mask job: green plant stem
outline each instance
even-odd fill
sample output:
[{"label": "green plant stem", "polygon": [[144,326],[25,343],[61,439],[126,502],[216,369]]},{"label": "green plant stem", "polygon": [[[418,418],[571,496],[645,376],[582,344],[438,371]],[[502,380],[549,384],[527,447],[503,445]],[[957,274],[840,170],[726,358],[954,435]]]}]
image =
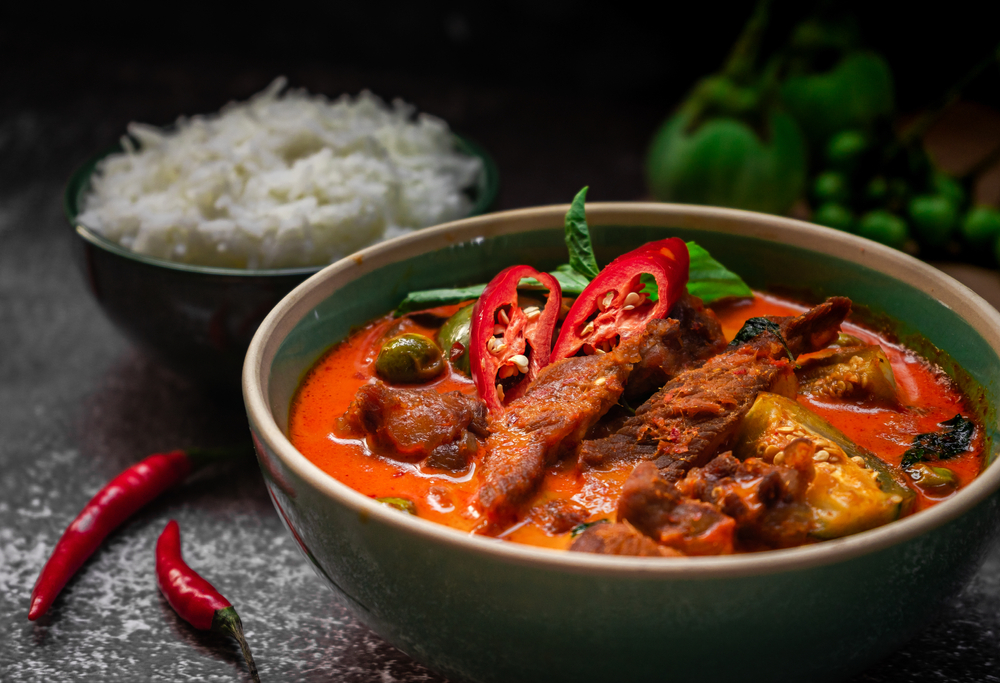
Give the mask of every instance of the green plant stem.
[{"label": "green plant stem", "polygon": [[740,82],[751,75],[755,64],[763,37],[767,27],[772,0],[759,0],[742,32],[733,47],[722,69],[722,74],[730,78],[735,82]]}]

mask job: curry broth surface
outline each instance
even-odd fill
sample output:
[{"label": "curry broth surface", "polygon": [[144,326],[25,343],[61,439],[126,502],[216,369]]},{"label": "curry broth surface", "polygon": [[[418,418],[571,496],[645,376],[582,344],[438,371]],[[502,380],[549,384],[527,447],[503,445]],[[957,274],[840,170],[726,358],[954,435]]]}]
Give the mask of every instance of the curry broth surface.
[{"label": "curry broth surface", "polygon": [[[374,363],[383,339],[405,332],[419,332],[433,337],[436,330],[425,328],[408,318],[395,319],[390,315],[370,323],[327,352],[308,373],[297,392],[290,409],[289,436],[293,445],[322,470],[354,489],[373,498],[402,497],[414,501],[420,517],[473,533],[486,525],[477,505],[482,445],[467,473],[460,475],[395,461],[371,452],[365,441],[339,429],[338,420],[347,410],[358,388],[374,377]],[[836,426],[851,440],[897,466],[915,434],[938,431],[938,424],[958,414],[973,415],[964,396],[945,374],[909,350],[865,328],[846,321],[841,330],[883,348],[892,365],[904,410],[896,410],[874,403],[840,403],[800,395],[798,401]],[[590,521],[614,518],[620,489],[636,463],[620,461],[607,471],[580,471],[569,458],[548,470],[541,491],[525,509],[556,498],[571,499],[591,510]],[[757,291],[753,300],[742,300],[714,308],[728,340],[733,338],[747,318],[766,315],[794,316],[809,308],[803,304]],[[512,541],[554,548],[567,548],[572,540],[570,533],[551,535],[527,518],[499,534]],[[962,488],[977,476],[982,466],[982,429],[977,429],[973,450],[942,464],[954,471]],[[472,381],[459,372],[447,372],[420,387],[476,394]],[[955,494],[935,498],[916,485],[918,511]],[[437,314],[451,315],[459,306],[434,309]]]}]

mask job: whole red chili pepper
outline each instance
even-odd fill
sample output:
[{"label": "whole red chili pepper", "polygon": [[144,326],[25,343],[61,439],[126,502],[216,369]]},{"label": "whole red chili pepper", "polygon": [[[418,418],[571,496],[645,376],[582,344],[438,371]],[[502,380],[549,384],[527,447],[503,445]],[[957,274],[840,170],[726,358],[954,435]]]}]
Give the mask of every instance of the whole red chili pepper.
[{"label": "whole red chili pepper", "polygon": [[[582,349],[587,354],[608,352],[626,338],[643,331],[650,320],[665,317],[684,291],[689,276],[689,254],[685,243],[677,237],[648,243],[613,260],[593,279],[576,300],[568,312],[551,354],[552,361],[574,356]],[[642,292],[641,276],[646,272],[656,280],[658,300],[654,302]]]},{"label": "whole red chili pepper", "polygon": [[125,470],[113,479],[94,496],[64,532],[39,576],[32,591],[28,619],[35,620],[44,614],[69,580],[97,548],[107,535],[147,503],[185,479],[194,469],[214,460],[248,452],[246,446],[234,449],[221,449],[213,450],[191,449],[152,455]]},{"label": "whole red chili pepper", "polygon": [[[504,402],[516,398],[548,363],[556,323],[561,303],[561,287],[554,277],[546,273],[541,273],[526,265],[508,267],[490,281],[474,306],[471,323],[469,356],[472,376],[480,395],[491,413],[502,411]],[[543,309],[530,306],[522,310],[518,303],[518,283],[523,278],[533,278],[541,282],[548,290],[546,303]]]},{"label": "whole red chili pepper", "polygon": [[208,582],[185,563],[182,557],[179,524],[171,519],[158,539],[156,549],[156,572],[158,585],[171,607],[185,620],[198,629],[233,635],[239,643],[252,678],[256,683],[260,682],[257,669],[243,631],[241,620],[232,604]]}]

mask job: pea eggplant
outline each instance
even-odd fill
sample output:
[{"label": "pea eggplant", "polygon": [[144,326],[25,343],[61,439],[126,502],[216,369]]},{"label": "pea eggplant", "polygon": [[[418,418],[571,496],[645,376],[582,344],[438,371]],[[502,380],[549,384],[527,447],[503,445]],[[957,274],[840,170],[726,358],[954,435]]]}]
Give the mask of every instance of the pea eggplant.
[{"label": "pea eggplant", "polygon": [[469,351],[471,332],[471,318],[474,306],[470,304],[460,309],[450,317],[438,331],[438,340],[453,367],[463,373],[471,376],[471,370],[469,358]]},{"label": "pea eggplant", "polygon": [[441,351],[433,341],[424,335],[416,333],[406,333],[385,341],[375,361],[376,372],[384,379],[392,383],[413,383],[426,382],[441,374],[445,368]]}]

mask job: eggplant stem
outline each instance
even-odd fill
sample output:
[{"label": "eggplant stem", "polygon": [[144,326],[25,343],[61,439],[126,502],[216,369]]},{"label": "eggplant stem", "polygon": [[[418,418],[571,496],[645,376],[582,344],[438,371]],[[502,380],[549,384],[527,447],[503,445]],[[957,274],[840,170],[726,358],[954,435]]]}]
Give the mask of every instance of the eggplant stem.
[{"label": "eggplant stem", "polygon": [[223,633],[233,636],[238,642],[254,683],[260,683],[259,675],[248,643],[245,638],[241,620],[233,606],[216,611],[213,618],[212,631]]},{"label": "eggplant stem", "polygon": [[750,75],[756,62],[761,42],[766,29],[772,0],[758,0],[757,4],[731,51],[722,70],[723,74],[737,81],[741,81]]}]

